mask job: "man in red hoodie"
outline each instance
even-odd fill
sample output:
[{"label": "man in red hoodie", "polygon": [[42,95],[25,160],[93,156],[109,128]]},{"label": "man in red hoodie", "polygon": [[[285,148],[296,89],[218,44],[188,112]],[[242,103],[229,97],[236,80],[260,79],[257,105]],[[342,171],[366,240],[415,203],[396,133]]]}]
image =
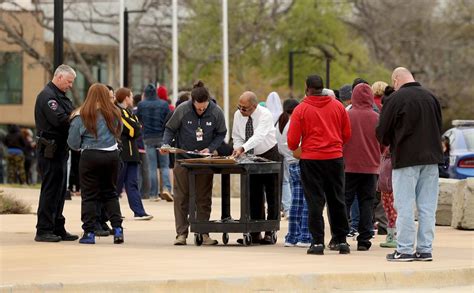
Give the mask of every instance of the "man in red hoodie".
[{"label": "man in red hoodie", "polygon": [[308,205],[309,213],[308,224],[313,240],[307,254],[324,254],[324,225],[323,212],[325,201],[327,201],[332,235],[340,254],[347,254],[351,252],[345,236],[348,232],[348,225],[344,193],[344,171],[343,146],[349,139],[351,135],[351,128],[348,115],[342,104],[332,97],[323,95],[323,79],[317,75],[311,75],[306,80],[306,98],[294,109],[288,134],[288,146],[290,150],[296,150],[301,143],[301,150],[300,165],[303,189]]},{"label": "man in red hoodie", "polygon": [[352,108],[348,111],[352,132],[352,136],[344,147],[345,173],[345,202],[349,212],[356,194],[358,198],[360,219],[358,227],[359,234],[357,238],[358,243],[357,250],[362,251],[367,251],[371,246],[370,238],[371,239],[373,204],[376,190],[377,174],[379,173],[380,155],[380,146],[376,138],[375,129],[378,122],[379,114],[373,110],[374,96],[371,88],[368,84],[362,83],[355,87],[352,96]]}]

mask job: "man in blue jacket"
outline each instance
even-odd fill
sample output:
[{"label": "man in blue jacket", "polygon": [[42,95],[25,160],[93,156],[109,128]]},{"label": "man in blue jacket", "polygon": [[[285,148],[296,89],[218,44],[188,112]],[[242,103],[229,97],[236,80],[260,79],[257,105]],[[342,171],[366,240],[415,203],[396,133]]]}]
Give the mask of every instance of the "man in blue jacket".
[{"label": "man in blue jacket", "polygon": [[149,165],[149,174],[151,187],[150,190],[150,200],[155,201],[159,200],[159,187],[157,177],[157,163],[159,159],[159,166],[162,177],[162,181],[163,190],[161,196],[168,201],[172,201],[171,190],[171,184],[169,174],[169,154],[159,154],[158,149],[162,144],[166,117],[170,111],[167,102],[157,98],[156,87],[152,84],[148,84],[144,90],[144,100],[137,105],[137,116],[142,123],[144,128],[143,133],[144,142]]}]

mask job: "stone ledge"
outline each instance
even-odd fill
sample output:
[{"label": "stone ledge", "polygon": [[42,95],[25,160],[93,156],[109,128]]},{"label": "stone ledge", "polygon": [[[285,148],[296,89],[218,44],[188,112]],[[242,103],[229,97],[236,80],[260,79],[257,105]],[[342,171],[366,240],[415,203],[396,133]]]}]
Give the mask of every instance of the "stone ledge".
[{"label": "stone ledge", "polygon": [[474,178],[469,178],[461,181],[464,181],[463,188],[460,192],[456,192],[453,196],[452,203],[452,219],[451,226],[455,228],[462,229],[470,230],[474,229]]},{"label": "stone ledge", "polygon": [[457,286],[469,286],[474,284],[474,267],[442,270],[415,270],[388,272],[344,273],[339,274],[333,273],[328,273],[296,275],[275,275],[247,277],[206,279],[151,281],[116,282],[84,283],[73,283],[67,284],[61,283],[12,285],[12,286],[4,285],[0,287],[0,292],[51,292],[55,291],[74,292],[82,291],[93,292],[240,292],[332,292],[336,290],[370,290],[424,288],[437,288]]},{"label": "stone ledge", "polygon": [[439,186],[438,203],[436,213],[436,225],[443,226],[450,226],[452,222],[452,213],[453,215],[452,207],[453,197],[457,194],[462,193],[465,185],[465,180],[439,178]]}]

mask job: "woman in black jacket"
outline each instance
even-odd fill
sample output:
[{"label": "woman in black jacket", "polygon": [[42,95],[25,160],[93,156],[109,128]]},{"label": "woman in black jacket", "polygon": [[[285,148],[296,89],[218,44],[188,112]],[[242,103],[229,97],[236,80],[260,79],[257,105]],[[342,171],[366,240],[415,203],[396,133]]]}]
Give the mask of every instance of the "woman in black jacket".
[{"label": "woman in black jacket", "polygon": [[154,217],[145,212],[138,186],[138,165],[140,161],[140,157],[136,140],[140,134],[141,126],[136,116],[132,113],[131,109],[133,106],[133,95],[130,89],[126,88],[121,88],[116,91],[115,95],[117,106],[120,110],[123,124],[123,128],[121,136],[122,148],[120,157],[122,162],[117,185],[117,191],[120,195],[124,186],[126,191],[129,204],[130,207],[134,213],[134,220],[150,220]]}]

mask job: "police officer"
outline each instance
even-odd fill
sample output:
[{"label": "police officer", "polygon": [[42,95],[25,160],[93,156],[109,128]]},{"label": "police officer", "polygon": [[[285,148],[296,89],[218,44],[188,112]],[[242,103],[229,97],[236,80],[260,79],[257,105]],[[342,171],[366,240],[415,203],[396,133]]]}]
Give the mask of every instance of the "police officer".
[{"label": "police officer", "polygon": [[35,122],[38,135],[38,167],[42,177],[42,183],[37,214],[38,220],[37,220],[35,241],[44,242],[73,241],[77,240],[79,236],[68,233],[65,229],[65,219],[63,215],[63,210],[66,193],[66,186],[68,151],[67,141],[70,122],[69,120],[73,107],[71,100],[66,97],[66,92],[71,88],[76,75],[75,71],[69,65],[61,65],[55,70],[53,78],[38,95],[35,106]]}]

